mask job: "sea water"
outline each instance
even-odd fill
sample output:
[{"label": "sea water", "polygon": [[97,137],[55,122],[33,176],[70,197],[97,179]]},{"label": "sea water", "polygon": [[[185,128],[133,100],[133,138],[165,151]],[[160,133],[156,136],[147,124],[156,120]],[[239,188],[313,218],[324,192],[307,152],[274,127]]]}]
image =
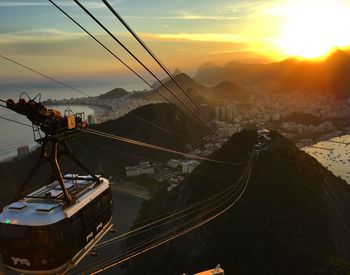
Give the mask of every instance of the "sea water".
[{"label": "sea water", "polygon": [[339,176],[350,184],[350,135],[345,135],[333,138],[328,140],[319,142],[313,145],[301,148],[306,152],[317,159],[321,164],[331,171],[337,176]]}]

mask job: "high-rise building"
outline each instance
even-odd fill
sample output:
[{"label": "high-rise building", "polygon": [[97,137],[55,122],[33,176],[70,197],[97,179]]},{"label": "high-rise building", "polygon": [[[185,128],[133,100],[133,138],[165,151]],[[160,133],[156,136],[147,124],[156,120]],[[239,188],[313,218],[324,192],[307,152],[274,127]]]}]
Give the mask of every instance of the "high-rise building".
[{"label": "high-rise building", "polygon": [[220,106],[216,106],[215,109],[215,116],[218,121],[220,117]]},{"label": "high-rise building", "polygon": [[231,105],[230,105],[226,107],[226,113],[227,119],[231,121],[233,118],[233,109]]},{"label": "high-rise building", "polygon": [[225,120],[226,116],[226,109],[223,105],[221,108],[221,120]]}]

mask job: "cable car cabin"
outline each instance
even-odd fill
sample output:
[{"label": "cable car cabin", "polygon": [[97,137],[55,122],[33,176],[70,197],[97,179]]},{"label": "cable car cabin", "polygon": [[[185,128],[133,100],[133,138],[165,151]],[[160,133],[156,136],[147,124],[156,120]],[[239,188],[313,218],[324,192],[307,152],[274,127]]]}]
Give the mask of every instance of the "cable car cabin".
[{"label": "cable car cabin", "polygon": [[108,180],[100,178],[101,182],[97,184],[91,176],[66,175],[63,180],[66,187],[73,195],[75,202],[71,205],[64,205],[62,198],[63,193],[58,182],[56,181],[33,192],[24,198],[5,207],[0,215],[0,251],[2,255],[4,264],[9,268],[21,272],[35,274],[51,274],[66,270],[76,265],[104,235],[112,226],[112,195]]}]

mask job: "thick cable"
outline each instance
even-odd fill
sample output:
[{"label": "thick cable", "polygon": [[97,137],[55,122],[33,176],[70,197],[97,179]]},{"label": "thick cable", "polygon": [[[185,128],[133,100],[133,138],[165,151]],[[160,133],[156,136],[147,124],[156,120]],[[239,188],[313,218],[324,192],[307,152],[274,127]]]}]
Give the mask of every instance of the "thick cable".
[{"label": "thick cable", "polygon": [[80,3],[79,0],[72,0],[87,14],[111,37],[115,41],[131,56],[149,73],[167,90],[183,105],[200,121],[202,122],[204,126],[210,130],[212,130],[194,110],[175,93],[158,77],[133,53],[109,30],[87,9],[86,10],[85,6]]},{"label": "thick cable", "polygon": [[163,240],[159,240],[157,243],[149,245],[148,247],[141,249],[138,251],[131,253],[127,255],[121,259],[116,261],[114,261],[106,265],[103,263],[101,267],[97,270],[90,273],[91,274],[97,274],[108,269],[112,267],[120,264],[147,252],[151,250],[185,234],[209,222],[217,217],[221,215],[234,206],[240,199],[243,195],[246,189],[250,177],[251,167],[249,172],[242,191],[236,199],[226,207],[222,210],[206,219],[205,220],[190,227],[180,232],[168,237],[167,238]]},{"label": "thick cable", "polygon": [[10,119],[2,116],[0,116],[0,120],[1,119],[15,123],[28,127],[32,128],[32,125],[31,125],[17,121],[17,120]]},{"label": "thick cable", "polygon": [[84,27],[71,16],[59,6],[52,0],[47,0],[51,3],[68,18],[93,39],[94,40],[107,51],[116,59],[121,63],[134,74],[148,86],[154,91],[158,93],[166,102],[171,103],[165,96],[153,88],[153,86],[139,74],[127,64],[112,51],[103,43],[92,34]]},{"label": "thick cable", "polygon": [[[214,204],[217,205],[219,201],[223,199],[231,193],[226,193],[232,189],[236,191],[237,185],[233,185],[221,192],[205,200],[195,204],[194,205],[178,211],[165,217],[152,222],[137,228],[115,237],[100,243],[94,247],[97,249],[106,246],[117,241],[119,241],[129,237],[133,237],[144,233],[154,229],[173,222],[186,217],[202,210],[210,207]],[[178,215],[182,213],[186,214]],[[173,218],[170,220],[168,219]]]},{"label": "thick cable", "polygon": [[234,163],[217,160],[199,156],[182,152],[175,150],[156,145],[147,143],[140,141],[116,135],[114,135],[95,130],[89,129],[82,129],[80,131],[100,136],[108,138],[127,143],[155,150],[161,151],[178,155],[188,158],[211,162],[219,164],[224,164],[233,166],[238,165],[243,165],[243,163]]},{"label": "thick cable", "polygon": [[191,95],[186,91],[185,90],[171,73],[168,69],[159,59],[155,54],[144,42],[119,14],[109,3],[107,0],[102,0],[102,1],[107,7],[124,26],[139,43],[149,54],[164,71],[170,78],[186,96],[198,109],[204,116],[209,122],[211,125],[212,123],[210,119]]},{"label": "thick cable", "polygon": [[88,97],[90,97],[88,94],[67,84],[54,78],[47,75],[29,67],[14,60],[1,54],[0,53],[0,57],[19,66],[24,68],[41,76],[57,83],[73,90]]}]

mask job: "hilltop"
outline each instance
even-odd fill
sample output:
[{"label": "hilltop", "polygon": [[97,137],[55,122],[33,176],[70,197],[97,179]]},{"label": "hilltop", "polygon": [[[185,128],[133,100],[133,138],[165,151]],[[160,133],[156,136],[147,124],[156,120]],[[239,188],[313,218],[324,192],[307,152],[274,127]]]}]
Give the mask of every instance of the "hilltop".
[{"label": "hilltop", "polygon": [[[130,274],[192,274],[220,263],[227,274],[350,274],[350,235],[349,231],[350,219],[350,187],[341,179],[336,177],[313,158],[297,148],[290,140],[276,132],[272,132],[272,143],[266,151],[262,151],[253,166],[253,173],[245,193],[235,207],[213,221],[146,254],[133,259],[127,269]],[[238,176],[240,172],[228,167],[219,168],[204,162],[197,168],[196,173],[189,178],[171,194],[161,194],[151,202],[145,203],[139,221],[163,213],[168,213],[210,197],[229,185],[231,181],[215,180],[197,174],[216,175],[225,178]],[[242,155],[246,156],[252,146],[257,143],[258,138],[256,132],[252,130],[233,135],[230,142],[239,148]],[[229,148],[227,143],[211,157],[221,160],[235,162],[242,160],[230,152]],[[165,224],[158,233],[165,232]]]},{"label": "hilltop", "polygon": [[116,88],[112,90],[100,95],[99,98],[100,99],[112,99],[119,98],[128,94],[129,93],[125,90],[121,88]]},{"label": "hilltop", "polygon": [[346,52],[338,49],[323,60],[311,60],[295,58],[289,58],[281,62],[277,62],[268,64],[245,64],[237,62],[229,62],[223,67],[211,65],[202,66],[198,70],[194,80],[205,85],[213,85],[222,81],[230,81],[240,86],[264,90],[284,92],[299,90],[329,94],[333,94],[341,98],[349,96],[350,86],[350,55]]}]

